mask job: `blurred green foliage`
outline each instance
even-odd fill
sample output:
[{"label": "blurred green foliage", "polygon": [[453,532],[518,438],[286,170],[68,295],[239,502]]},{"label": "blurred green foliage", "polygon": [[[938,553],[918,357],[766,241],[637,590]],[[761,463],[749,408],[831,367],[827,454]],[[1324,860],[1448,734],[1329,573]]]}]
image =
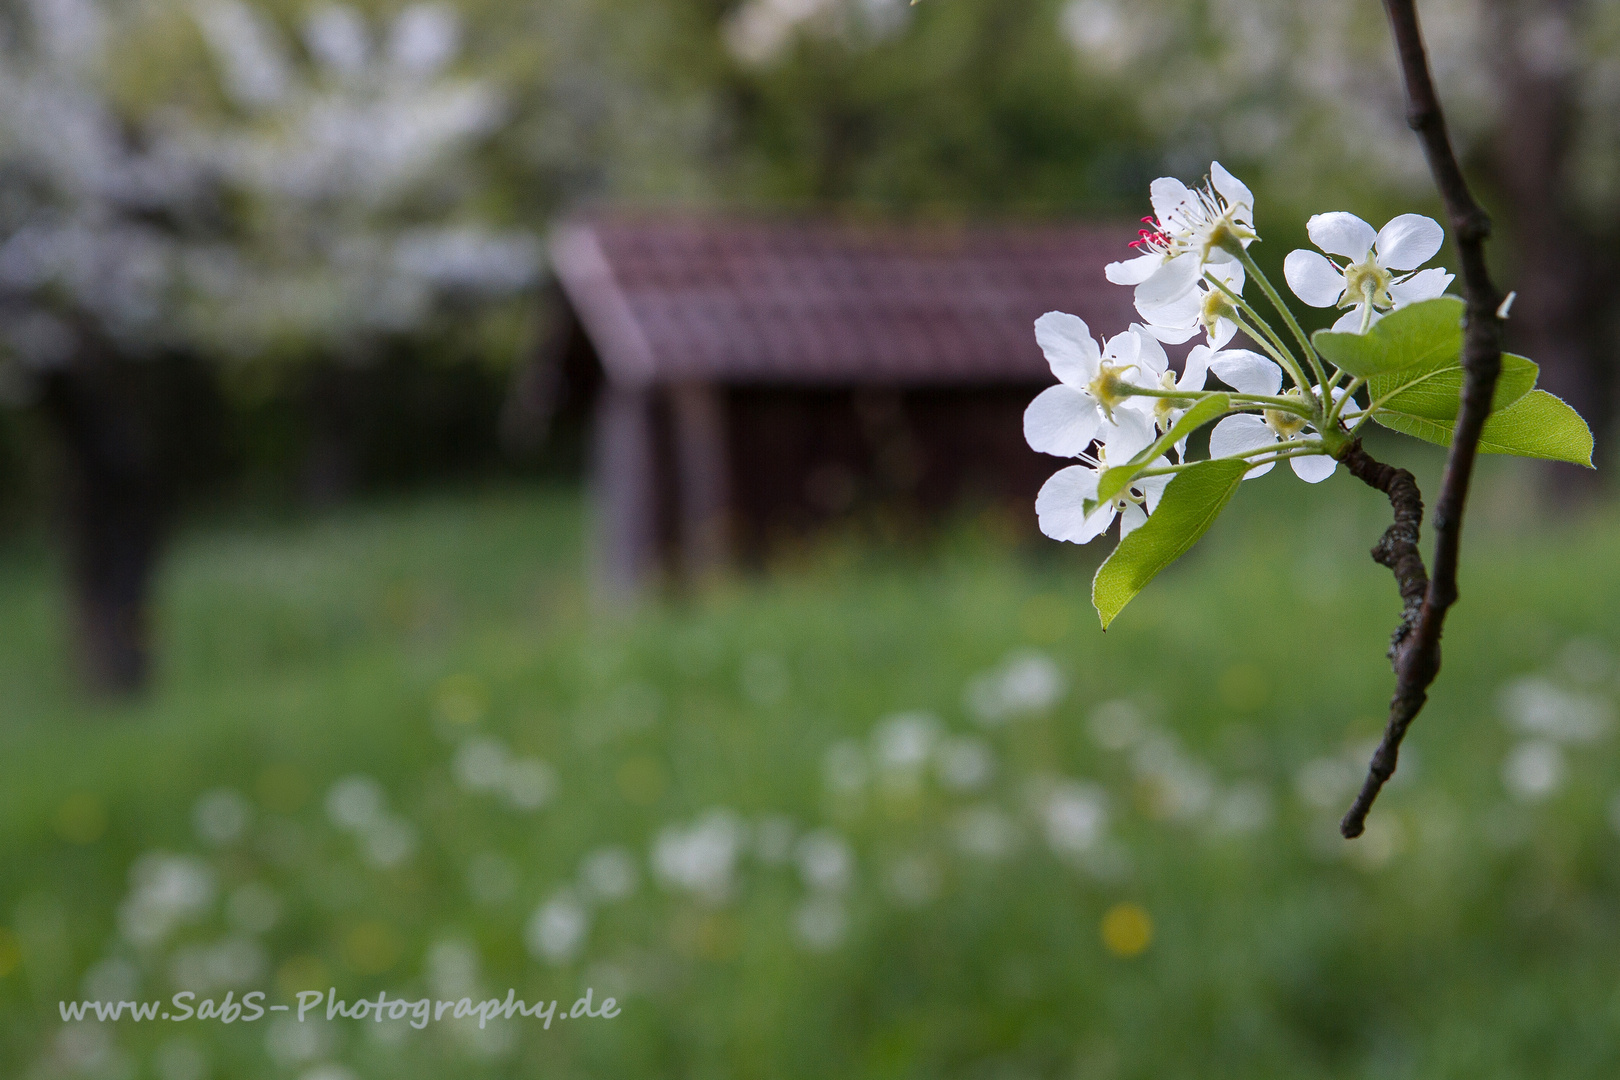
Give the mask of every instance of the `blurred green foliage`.
[{"label": "blurred green foliage", "polygon": [[[1249,483],[1203,547],[1151,586],[1105,636],[1086,604],[1093,552],[1009,546],[997,518],[962,523],[922,556],[836,537],[758,578],[613,619],[591,611],[578,562],[581,519],[575,495],[510,490],[351,509],[319,523],[208,528],[181,543],[161,587],[162,671],[149,701],[111,709],[80,702],[50,649],[60,618],[41,555],[10,547],[0,565],[0,1060],[7,1075],[306,1077],[579,1076],[1588,1077],[1613,1071],[1620,1007],[1610,963],[1620,930],[1612,804],[1620,779],[1613,726],[1617,617],[1613,514],[1558,526],[1532,520],[1531,475],[1489,462],[1441,682],[1366,839],[1346,845],[1332,828],[1379,723],[1390,678],[1379,647],[1399,607],[1386,573],[1364,556],[1388,509],[1346,477],[1305,491],[1289,477]],[[614,1021],[438,1023],[419,1033],[388,1022],[63,1024],[56,1002],[121,992],[150,1001],[196,982],[287,1002],[298,988],[335,986],[340,996],[577,998],[589,986],[624,1002]]]}]

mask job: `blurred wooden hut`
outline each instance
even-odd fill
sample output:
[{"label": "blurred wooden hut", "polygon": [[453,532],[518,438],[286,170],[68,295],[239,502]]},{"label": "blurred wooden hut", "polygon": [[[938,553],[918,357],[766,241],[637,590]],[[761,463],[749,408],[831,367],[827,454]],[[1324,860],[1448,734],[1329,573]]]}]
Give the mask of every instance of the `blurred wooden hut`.
[{"label": "blurred wooden hut", "polygon": [[1021,411],[1053,378],[1033,337],[1033,321],[1049,309],[1077,313],[1098,332],[1116,334],[1135,319],[1130,290],[1105,283],[1104,264],[1125,256],[1133,231],[1115,226],[869,226],[823,221],[777,221],[641,215],[578,219],[556,229],[551,245],[559,317],[541,371],[543,399],[593,397],[589,464],[598,533],[593,550],[604,586],[632,591],[666,568],[700,574],[864,504],[883,501],[934,514],[966,497],[1008,501],[1033,523],[1032,496],[1058,463],[1031,451],[1022,438]]}]

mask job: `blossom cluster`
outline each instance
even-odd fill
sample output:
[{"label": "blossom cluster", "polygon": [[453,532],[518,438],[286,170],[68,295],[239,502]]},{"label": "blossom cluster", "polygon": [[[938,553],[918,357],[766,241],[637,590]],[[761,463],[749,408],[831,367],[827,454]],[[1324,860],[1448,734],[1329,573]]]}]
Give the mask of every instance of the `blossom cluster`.
[{"label": "blossom cluster", "polygon": [[[1245,479],[1263,475],[1285,458],[1299,478],[1314,484],[1329,478],[1338,466],[1332,452],[1367,412],[1353,396],[1360,383],[1334,371],[1331,375],[1247,250],[1257,239],[1252,191],[1236,177],[1213,161],[1206,184],[1193,189],[1175,178],[1159,178],[1149,188],[1153,211],[1132,246],[1135,256],[1106,266],[1108,281],[1132,288],[1140,321],[1100,342],[1081,318],[1053,311],[1036,320],[1036,338],[1059,382],[1039,395],[1025,411],[1025,437],[1034,450],[1080,461],[1053,475],[1036,498],[1041,531],[1054,539],[1087,544],[1119,520],[1122,539],[1147,521],[1174,475],[1188,466],[1187,431],[1172,429],[1201,398],[1226,392],[1229,406],[1209,434],[1209,455],[1251,460]],[[1295,250],[1285,259],[1285,280],[1307,306],[1345,308],[1333,331],[1365,334],[1386,312],[1442,295],[1453,277],[1442,268],[1418,269],[1437,254],[1445,236],[1436,221],[1403,213],[1377,231],[1352,213],[1336,212],[1313,216],[1306,229],[1318,251]],[[1257,283],[1301,346],[1299,354],[1243,297],[1248,284]],[[1128,462],[1139,466],[1128,487],[1098,501],[1103,472]],[[1164,349],[1197,339],[1176,370]],[[1241,331],[1259,350],[1230,347]],[[1209,387],[1212,374],[1229,392]]]}]

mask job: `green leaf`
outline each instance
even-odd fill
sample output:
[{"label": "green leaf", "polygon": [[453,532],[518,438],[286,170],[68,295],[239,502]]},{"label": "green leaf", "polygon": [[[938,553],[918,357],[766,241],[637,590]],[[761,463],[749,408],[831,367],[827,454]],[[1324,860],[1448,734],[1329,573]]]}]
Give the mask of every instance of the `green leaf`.
[{"label": "green leaf", "polygon": [[1092,597],[1104,630],[1133,597],[1166,567],[1187,551],[1207,530],[1235,492],[1250,464],[1240,459],[1222,458],[1198,462],[1172,479],[1148,521],[1122,540],[1098,571],[1093,582]]},{"label": "green leaf", "polygon": [[1099,479],[1097,495],[1083,504],[1083,511],[1087,515],[1125,489],[1132,480],[1170,447],[1199,427],[1223,414],[1230,406],[1230,398],[1224,393],[1216,393],[1198,401],[1163,435],[1152,445],[1138,454],[1125,464],[1107,469]]},{"label": "green leaf", "polygon": [[1337,367],[1355,377],[1370,378],[1409,369],[1441,366],[1460,355],[1462,342],[1462,321],[1465,310],[1465,302],[1455,297],[1441,297],[1410,305],[1387,314],[1364,334],[1318,331],[1311,339],[1319,352]]},{"label": "green leaf", "polygon": [[1479,448],[1483,453],[1504,454],[1562,461],[1592,468],[1593,436],[1584,419],[1570,406],[1559,398],[1543,390],[1533,390],[1509,406],[1492,414],[1482,432]]},{"label": "green leaf", "polygon": [[[1481,453],[1511,455],[1566,462],[1592,468],[1593,437],[1587,424],[1572,407],[1547,391],[1533,390],[1488,418],[1478,447]],[[1379,412],[1373,419],[1390,428],[1442,446],[1449,446],[1454,432],[1455,421],[1442,422],[1406,414]]]},{"label": "green leaf", "polygon": [[[1456,357],[1450,363],[1437,367],[1415,367],[1398,373],[1376,377],[1368,383],[1373,402],[1381,402],[1380,410],[1434,421],[1454,422],[1460,408],[1464,373]],[[1502,367],[1493,397],[1492,411],[1500,411],[1526,395],[1534,386],[1540,370],[1535,363],[1517,354],[1503,353]]]}]

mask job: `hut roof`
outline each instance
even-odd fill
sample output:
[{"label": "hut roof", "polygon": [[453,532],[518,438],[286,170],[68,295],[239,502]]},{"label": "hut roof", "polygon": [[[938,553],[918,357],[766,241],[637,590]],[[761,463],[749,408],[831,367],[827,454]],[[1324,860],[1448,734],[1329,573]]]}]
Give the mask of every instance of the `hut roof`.
[{"label": "hut roof", "polygon": [[1105,282],[1104,264],[1126,256],[1133,230],[1118,226],[875,226],[807,220],[783,221],[640,215],[581,219],[559,226],[550,251],[558,279],[612,380],[629,386],[698,381],[758,385],[960,385],[1046,382],[1052,377],[1033,336],[1033,320],[1053,309],[1076,313],[1100,333],[1115,334],[1136,319],[1131,291]]}]

